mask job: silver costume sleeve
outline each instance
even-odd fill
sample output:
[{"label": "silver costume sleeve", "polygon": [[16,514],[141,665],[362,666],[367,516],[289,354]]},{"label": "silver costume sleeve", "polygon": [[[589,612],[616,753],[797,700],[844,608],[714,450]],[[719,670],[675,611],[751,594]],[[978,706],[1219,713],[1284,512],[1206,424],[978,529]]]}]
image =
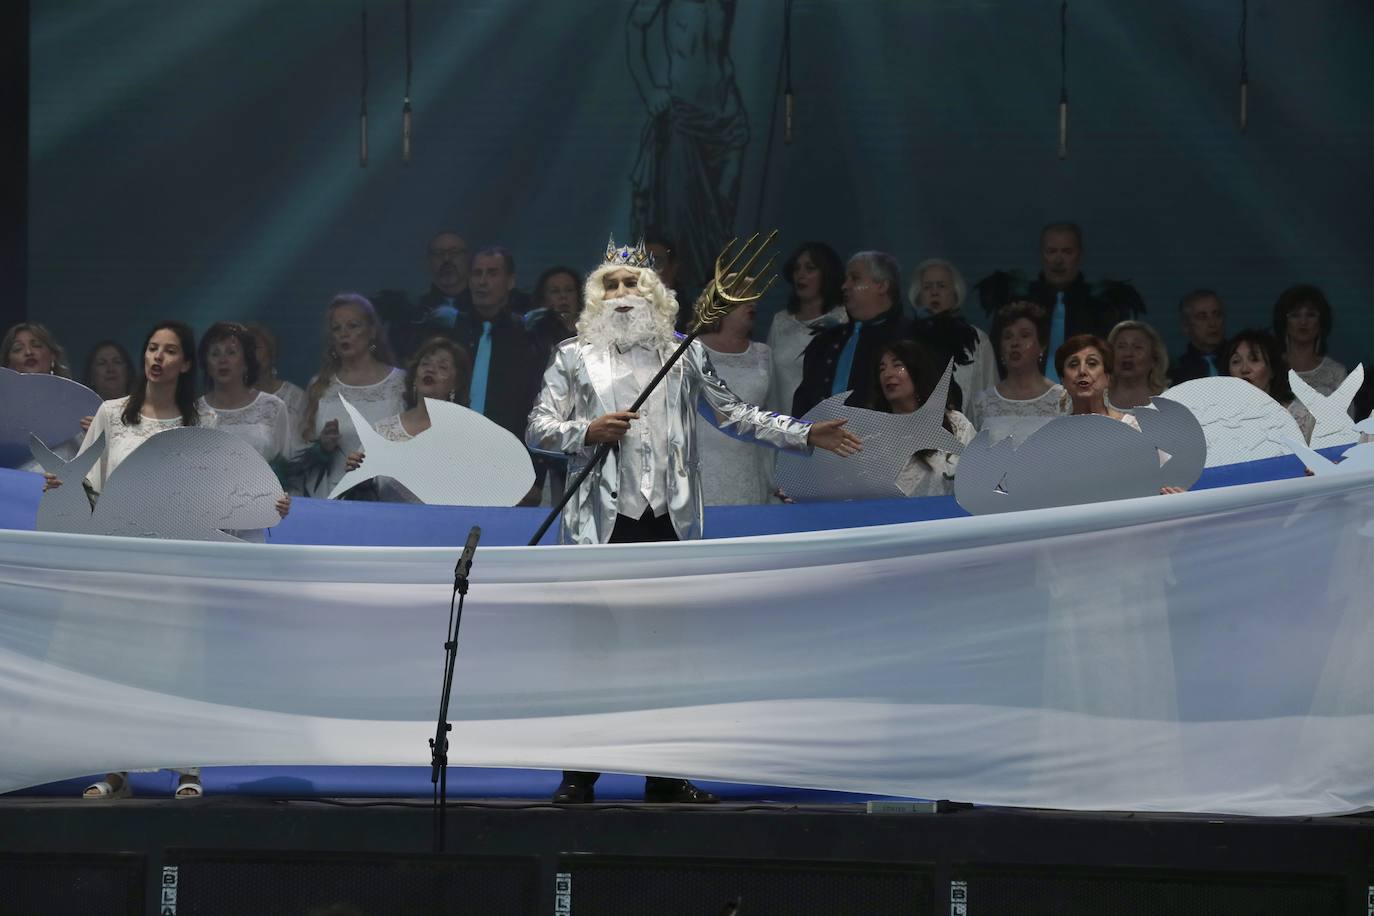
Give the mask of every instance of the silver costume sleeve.
[{"label": "silver costume sleeve", "polygon": [[559,347],[545,373],[542,386],[528,418],[525,443],[532,448],[575,454],[584,450],[586,431],[592,419],[576,417],[575,347]]},{"label": "silver costume sleeve", "polygon": [[690,375],[697,384],[699,392],[712,410],[715,423],[721,430],[737,438],[751,439],[757,442],[795,451],[811,452],[811,448],[808,444],[810,425],[792,417],[772,412],[743,401],[734,394],[716,372],[704,347],[695,340],[682,359]]}]

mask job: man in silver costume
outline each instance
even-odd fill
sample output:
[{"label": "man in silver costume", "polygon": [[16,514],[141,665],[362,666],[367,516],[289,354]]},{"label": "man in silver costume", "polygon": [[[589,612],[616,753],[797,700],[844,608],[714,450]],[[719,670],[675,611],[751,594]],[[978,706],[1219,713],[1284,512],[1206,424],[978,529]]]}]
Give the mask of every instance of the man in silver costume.
[{"label": "man in silver costume", "polygon": [[[542,389],[530,414],[526,438],[531,447],[568,453],[571,480],[603,442],[618,446],[568,503],[561,516],[560,539],[565,545],[665,541],[701,538],[703,506],[695,436],[698,401],[704,399],[717,425],[728,433],[776,447],[804,451],[818,446],[848,457],[860,449],[860,439],[843,428],[843,419],[809,424],[740,401],[715,373],[705,347],[694,341],[637,413],[627,410],[677,348],[674,326],[679,305],[660,281],[642,242],[635,249],[609,244],[604,263],[591,274],[584,289],[585,307],[578,321],[578,336],[559,344],[546,371]],[[710,802],[718,799],[685,780],[651,777],[646,781],[645,800],[661,802]],[[567,771],[553,801],[560,803],[592,802],[597,773]]]}]

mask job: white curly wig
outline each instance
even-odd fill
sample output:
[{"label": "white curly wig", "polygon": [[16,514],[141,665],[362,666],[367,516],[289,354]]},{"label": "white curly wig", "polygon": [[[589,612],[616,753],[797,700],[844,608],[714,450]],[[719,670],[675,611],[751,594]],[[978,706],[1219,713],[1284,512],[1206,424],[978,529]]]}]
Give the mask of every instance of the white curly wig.
[{"label": "white curly wig", "polygon": [[637,290],[649,303],[662,338],[661,343],[671,346],[679,308],[675,293],[664,286],[656,271],[649,267],[629,267],[622,265],[603,263],[590,273],[583,288],[584,308],[576,323],[579,336],[584,335],[602,323],[602,317],[605,312],[605,288],[603,280],[606,274],[619,269],[628,269],[637,275]]}]

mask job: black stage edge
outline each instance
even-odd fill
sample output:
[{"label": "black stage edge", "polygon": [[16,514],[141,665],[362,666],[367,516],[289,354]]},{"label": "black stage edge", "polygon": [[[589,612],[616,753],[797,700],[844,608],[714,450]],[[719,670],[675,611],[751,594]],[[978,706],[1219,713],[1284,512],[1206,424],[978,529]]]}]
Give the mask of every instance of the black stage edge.
[{"label": "black stage edge", "polygon": [[0,5],[0,119],[4,126],[0,133],[0,283],[4,287],[0,298],[0,331],[26,319],[28,246],[29,34],[30,0],[5,0]]},{"label": "black stage edge", "polygon": [[596,805],[567,809],[526,802],[454,802],[449,813],[450,852],[433,856],[430,803],[387,800],[283,801],[242,798],[96,801],[0,798],[0,914],[215,916],[219,914],[315,914],[337,916],[428,913],[533,914],[896,914],[1073,916],[1077,914],[1367,916],[1374,911],[1374,818],[1286,819],[969,809],[933,814],[868,815],[861,806],[737,805],[694,808],[644,805]]}]

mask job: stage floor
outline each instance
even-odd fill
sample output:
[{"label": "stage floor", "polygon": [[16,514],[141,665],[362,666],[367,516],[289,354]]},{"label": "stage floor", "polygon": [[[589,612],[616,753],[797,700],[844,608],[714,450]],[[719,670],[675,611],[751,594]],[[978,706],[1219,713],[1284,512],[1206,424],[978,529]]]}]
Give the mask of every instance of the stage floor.
[{"label": "stage floor", "polygon": [[[8,796],[0,799],[0,887],[35,902],[33,910],[0,906],[0,912],[301,913],[342,901],[354,906],[338,914],[437,912],[526,913],[942,913],[1201,913],[1366,914],[1374,878],[1374,817],[1264,818],[978,808],[919,814],[867,814],[863,804],[724,803],[711,806],[651,805],[620,800],[568,808],[526,799],[458,800],[449,806],[447,853],[433,855],[433,817],[428,801],[398,798],[286,800],[224,796],[196,800],[142,799],[103,801]],[[64,909],[58,898],[85,890],[113,897],[124,891],[137,901],[114,910]],[[34,889],[48,875],[56,886]]]}]

